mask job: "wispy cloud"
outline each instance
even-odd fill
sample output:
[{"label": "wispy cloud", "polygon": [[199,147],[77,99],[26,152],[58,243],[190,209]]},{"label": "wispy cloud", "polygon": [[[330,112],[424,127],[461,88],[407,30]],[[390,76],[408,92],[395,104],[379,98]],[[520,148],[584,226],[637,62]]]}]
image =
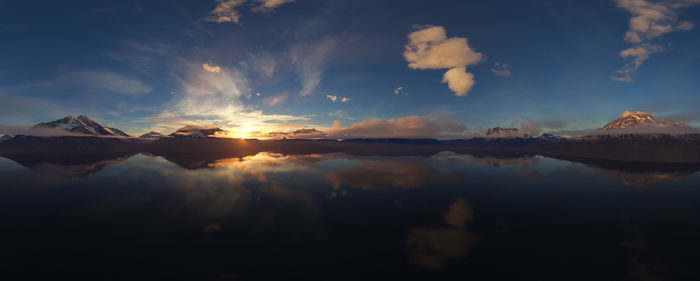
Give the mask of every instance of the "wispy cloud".
[{"label": "wispy cloud", "polygon": [[636,45],[620,52],[620,56],[626,61],[625,65],[617,72],[621,75],[612,77],[613,80],[623,82],[632,82],[631,74],[637,71],[639,68],[651,55],[664,49],[662,45],[651,43],[651,41],[658,38],[667,33],[679,31],[686,31],[694,28],[694,24],[688,21],[683,21],[679,22],[676,12],[679,9],[694,5],[700,3],[700,0],[671,0],[659,2],[654,2],[646,0],[616,0],[617,6],[629,12],[632,16],[629,21],[630,30],[625,33],[624,41],[636,44]]},{"label": "wispy cloud", "polygon": [[244,64],[263,76],[267,78],[271,78],[277,69],[278,67],[277,62],[273,56],[269,53],[262,52],[264,53],[249,54],[248,59]]},{"label": "wispy cloud", "polygon": [[336,48],[339,41],[333,38],[326,38],[324,39],[310,43],[301,43],[294,46],[290,49],[290,56],[292,64],[294,65],[301,80],[302,88],[300,96],[307,96],[315,92],[319,86],[329,58]]},{"label": "wispy cloud", "polygon": [[247,1],[245,0],[215,0],[217,4],[215,8],[210,12],[208,16],[204,18],[205,21],[210,22],[222,23],[231,22],[238,23],[240,19],[240,14],[237,8],[242,5]]},{"label": "wispy cloud", "polygon": [[284,93],[275,96],[266,98],[263,100],[263,104],[267,106],[275,106],[283,104],[287,99],[288,98],[288,94]]},{"label": "wispy cloud", "polygon": [[356,118],[352,118],[349,114],[342,110],[338,110],[331,112],[327,113],[327,115],[333,117],[337,118],[342,119],[354,120]]},{"label": "wispy cloud", "polygon": [[100,70],[85,70],[66,73],[60,77],[60,80],[70,83],[75,83],[90,89],[102,90],[110,92],[134,95],[138,95],[150,93],[152,89],[139,80],[121,75],[110,71]]},{"label": "wispy cloud", "polygon": [[466,38],[455,37],[451,38],[447,38],[445,28],[441,26],[429,26],[420,29],[409,34],[408,37],[409,42],[405,47],[404,57],[409,64],[409,67],[415,69],[450,69],[444,74],[442,83],[447,83],[449,88],[458,96],[466,96],[468,91],[472,88],[475,83],[473,74],[466,72],[466,66],[478,64],[483,58],[481,53],[476,52],[470,48]]},{"label": "wispy cloud", "polygon": [[510,65],[497,62],[495,62],[490,70],[495,76],[502,77],[511,77],[512,75],[511,71],[510,70]]},{"label": "wispy cloud", "polygon": [[253,11],[258,11],[269,12],[277,8],[286,3],[290,3],[296,1],[294,0],[255,0],[255,1],[258,5],[253,8]]},{"label": "wispy cloud", "polygon": [[[141,119],[140,121],[154,123],[154,127],[173,129],[186,125],[194,124],[199,125],[215,125],[225,129],[237,132],[244,131],[268,131],[292,122],[300,122],[309,123],[311,116],[298,116],[279,114],[267,114],[243,103],[242,99],[251,92],[245,72],[233,67],[220,66],[220,72],[210,72],[205,70],[198,64],[192,64],[181,81],[181,89],[167,108],[155,116]],[[279,94],[263,103],[269,106],[280,105],[287,98]]]},{"label": "wispy cloud", "polygon": [[[215,8],[209,14],[209,15],[203,19],[208,22],[225,23],[229,22],[238,23],[240,20],[241,15],[239,11],[239,7],[243,6],[248,0],[215,0],[217,4]],[[251,10],[255,12],[270,12],[286,3],[294,2],[296,0],[254,0],[255,4]]]}]

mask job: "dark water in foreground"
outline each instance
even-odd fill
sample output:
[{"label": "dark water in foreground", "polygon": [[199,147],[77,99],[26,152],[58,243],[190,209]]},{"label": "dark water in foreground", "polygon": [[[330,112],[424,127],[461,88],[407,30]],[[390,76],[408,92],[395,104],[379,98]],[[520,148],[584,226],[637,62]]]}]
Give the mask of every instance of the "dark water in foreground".
[{"label": "dark water in foreground", "polygon": [[344,279],[501,280],[700,280],[700,175],[694,171],[635,171],[615,170],[541,157],[501,159],[481,158],[444,152],[430,157],[375,157],[340,154],[285,155],[262,153],[250,157],[175,164],[161,157],[143,155],[103,160],[95,163],[65,165],[33,162],[28,168],[6,158],[0,158],[0,280],[31,279],[151,280],[155,279],[216,280]]}]

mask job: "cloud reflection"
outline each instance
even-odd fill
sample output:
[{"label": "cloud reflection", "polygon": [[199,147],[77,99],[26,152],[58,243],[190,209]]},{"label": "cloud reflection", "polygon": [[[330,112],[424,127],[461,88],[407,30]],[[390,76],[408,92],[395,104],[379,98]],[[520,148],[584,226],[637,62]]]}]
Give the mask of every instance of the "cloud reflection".
[{"label": "cloud reflection", "polygon": [[479,236],[465,229],[466,223],[472,220],[473,216],[473,210],[464,199],[459,198],[450,205],[443,220],[452,227],[421,227],[411,228],[405,242],[410,262],[417,265],[425,267],[438,269],[444,267],[449,259],[463,258],[467,255],[469,251],[479,240]]}]

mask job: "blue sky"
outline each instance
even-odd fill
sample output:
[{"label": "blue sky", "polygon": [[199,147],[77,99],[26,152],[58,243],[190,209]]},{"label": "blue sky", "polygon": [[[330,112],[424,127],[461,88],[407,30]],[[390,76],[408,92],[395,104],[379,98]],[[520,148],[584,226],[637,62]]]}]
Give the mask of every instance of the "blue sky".
[{"label": "blue sky", "polygon": [[[261,136],[268,132],[315,128],[327,131],[347,129],[359,135],[453,137],[495,126],[525,127],[531,119],[540,131],[557,132],[598,128],[627,110],[639,110],[670,118],[698,127],[700,123],[700,30],[700,2],[695,0],[657,1],[644,0],[544,1],[429,1],[204,0],[198,1],[55,1],[0,3],[0,125],[32,124],[57,119],[69,114],[85,114],[104,124],[136,134],[154,130],[166,133],[186,124],[216,125],[247,136]],[[443,30],[445,38],[427,42],[411,41],[410,35],[430,28],[431,36]],[[406,53],[408,47],[427,46],[427,53],[418,53],[413,67]],[[441,83],[446,72],[455,74]],[[455,43],[456,49],[449,49],[445,42]]]}]

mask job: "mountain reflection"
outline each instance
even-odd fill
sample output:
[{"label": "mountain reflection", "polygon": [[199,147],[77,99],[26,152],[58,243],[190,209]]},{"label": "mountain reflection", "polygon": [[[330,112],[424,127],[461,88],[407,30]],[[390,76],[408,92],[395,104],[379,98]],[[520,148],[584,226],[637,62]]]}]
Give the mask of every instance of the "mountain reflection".
[{"label": "mountain reflection", "polygon": [[[156,276],[172,276],[171,268],[195,268],[199,272],[211,272],[211,276],[183,276],[192,281],[239,275],[241,280],[278,279],[276,274],[299,271],[320,272],[332,279],[350,269],[358,276],[380,271],[396,275],[394,279],[449,280],[516,280],[524,274],[539,280],[570,280],[571,271],[586,275],[576,280],[592,280],[601,272],[617,272],[611,279],[624,281],[626,276],[643,280],[648,276],[661,279],[678,270],[688,270],[693,278],[695,259],[681,263],[662,249],[670,247],[691,257],[698,249],[696,224],[698,192],[691,188],[682,188],[683,196],[666,196],[671,188],[646,189],[618,188],[622,184],[656,184],[667,187],[696,185],[698,177],[674,186],[667,182],[695,173],[696,167],[685,165],[661,165],[559,160],[537,156],[509,157],[482,157],[446,152],[426,155],[355,155],[344,153],[287,154],[276,152],[200,157],[150,154],[55,157],[6,157],[15,161],[0,161],[0,213],[5,224],[3,252],[21,272],[46,272],[90,268],[100,271],[135,268],[156,260],[167,266],[144,269]],[[644,234],[641,239],[631,235],[621,222],[628,222]],[[543,272],[542,265],[557,264]]]},{"label": "mountain reflection", "polygon": [[86,178],[91,176],[108,166],[120,164],[133,155],[131,154],[100,154],[78,155],[72,155],[68,157],[65,155],[23,155],[3,155],[3,157],[10,159],[21,165],[26,167],[35,172],[56,176],[67,179],[80,178]]},{"label": "mountain reflection", "polygon": [[[337,164],[323,168],[325,178],[332,183],[335,190],[341,189],[345,186],[365,190],[384,190],[388,188],[415,188],[432,184],[451,184],[466,178],[468,168],[457,165],[457,161],[494,168],[509,167],[518,167],[525,176],[528,184],[532,185],[544,176],[537,168],[541,156],[501,157],[461,155],[450,152],[441,152],[431,156],[413,155],[409,152],[393,156],[373,156],[336,153],[282,154],[284,153],[242,151],[233,157],[220,157],[210,153],[205,156],[172,154],[161,155],[148,153],[140,153],[145,156],[163,159],[187,170],[216,169],[229,169],[239,170],[248,178],[262,182],[268,182],[266,174],[281,172],[307,172],[319,169],[319,165],[335,161]],[[66,155],[3,155],[35,172],[56,176],[67,179],[90,177],[107,167],[121,164],[134,154],[93,154],[64,156]],[[569,161],[584,164],[596,170],[603,171],[611,175],[624,185],[639,187],[654,185],[679,179],[693,174],[700,170],[700,165],[692,164],[633,163],[608,161],[598,161],[587,159],[565,159]],[[559,165],[563,165],[564,161],[558,161]],[[228,153],[220,156],[232,156]]]}]

